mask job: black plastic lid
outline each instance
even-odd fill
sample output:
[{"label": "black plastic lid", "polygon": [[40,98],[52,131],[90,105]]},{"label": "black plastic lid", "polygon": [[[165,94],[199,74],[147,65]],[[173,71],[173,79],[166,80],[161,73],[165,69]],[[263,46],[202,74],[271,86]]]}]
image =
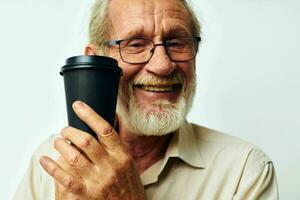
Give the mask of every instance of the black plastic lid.
[{"label": "black plastic lid", "polygon": [[66,63],[61,69],[60,73],[62,76],[64,72],[67,71],[76,69],[87,68],[94,68],[105,69],[109,69],[117,71],[122,75],[122,70],[119,66],[118,68],[118,61],[113,58],[104,56],[94,56],[96,55],[90,56],[82,55],[80,56],[76,56],[66,59]]}]

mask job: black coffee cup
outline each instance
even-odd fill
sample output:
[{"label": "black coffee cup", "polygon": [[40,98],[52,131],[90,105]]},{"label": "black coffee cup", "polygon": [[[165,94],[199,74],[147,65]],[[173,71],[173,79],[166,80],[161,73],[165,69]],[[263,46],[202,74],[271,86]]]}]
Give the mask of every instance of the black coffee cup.
[{"label": "black coffee cup", "polygon": [[97,138],[96,134],[83,122],[78,117],[72,109],[72,104],[78,100],[82,101],[88,105],[110,124],[114,126],[116,107],[118,92],[119,81],[123,71],[118,66],[118,61],[110,57],[100,56],[75,56],[67,59],[65,64],[61,69],[60,73],[64,78],[67,112],[69,125],[89,133]]}]

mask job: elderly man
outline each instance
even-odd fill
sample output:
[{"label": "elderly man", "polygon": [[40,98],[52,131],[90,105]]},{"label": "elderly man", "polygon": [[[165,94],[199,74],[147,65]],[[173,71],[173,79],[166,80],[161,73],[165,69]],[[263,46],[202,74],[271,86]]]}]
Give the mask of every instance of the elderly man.
[{"label": "elderly man", "polygon": [[106,55],[117,59],[123,72],[118,99],[117,116],[117,124],[115,129],[83,102],[78,101],[73,104],[73,108],[77,115],[97,133],[98,141],[87,133],[71,127],[63,128],[59,137],[50,138],[41,145],[34,154],[29,168],[16,194],[14,199],[50,199],[82,199],[86,200],[111,199],[155,199],[159,200],[188,199],[214,200],[219,199],[271,199],[278,199],[274,168],[269,158],[254,146],[225,134],[186,122],[186,116],[191,106],[195,90],[195,58],[200,40],[200,26],[187,2],[183,0],[97,0],[94,6],[90,24],[90,42],[85,49],[85,55]]}]

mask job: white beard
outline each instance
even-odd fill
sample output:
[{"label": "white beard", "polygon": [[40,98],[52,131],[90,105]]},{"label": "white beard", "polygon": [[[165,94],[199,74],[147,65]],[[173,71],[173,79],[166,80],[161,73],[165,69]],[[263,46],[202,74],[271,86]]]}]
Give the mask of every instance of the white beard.
[{"label": "white beard", "polygon": [[[133,88],[130,83],[127,87],[120,83],[120,87],[117,108],[117,112],[122,121],[124,122],[127,129],[131,132],[137,135],[142,136],[160,136],[168,134],[178,129],[185,119],[190,109],[192,104],[195,91],[195,75],[187,87],[183,82],[182,90],[180,95],[178,99],[175,103],[170,102],[166,100],[158,100],[154,102],[150,102],[146,105],[139,105],[136,100],[133,92]],[[159,80],[156,77],[155,80]]]}]

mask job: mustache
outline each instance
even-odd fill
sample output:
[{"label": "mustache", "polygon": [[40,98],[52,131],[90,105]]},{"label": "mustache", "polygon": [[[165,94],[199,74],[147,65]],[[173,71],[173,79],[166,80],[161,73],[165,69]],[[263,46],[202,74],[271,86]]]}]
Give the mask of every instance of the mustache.
[{"label": "mustache", "polygon": [[154,75],[142,76],[135,77],[129,84],[131,86],[144,85],[161,86],[165,86],[179,84],[184,84],[184,79],[181,73],[176,73],[166,77],[159,77]]}]

